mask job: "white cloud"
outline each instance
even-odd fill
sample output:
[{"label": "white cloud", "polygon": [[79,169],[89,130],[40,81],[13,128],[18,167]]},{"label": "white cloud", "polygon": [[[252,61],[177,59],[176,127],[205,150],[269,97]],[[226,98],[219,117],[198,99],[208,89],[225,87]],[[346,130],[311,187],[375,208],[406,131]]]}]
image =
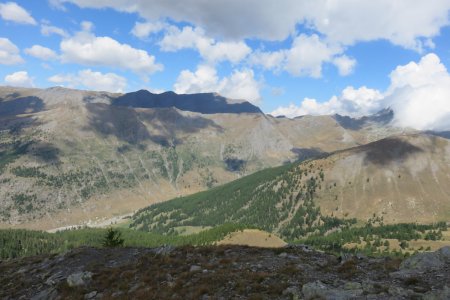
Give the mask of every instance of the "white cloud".
[{"label": "white cloud", "polygon": [[107,73],[95,72],[89,69],[84,69],[75,74],[58,74],[48,78],[48,82],[49,81],[56,84],[65,84],[70,87],[82,87],[91,90],[103,91],[116,92],[123,92],[127,85],[127,81],[125,78],[113,73]]},{"label": "white cloud", "polygon": [[144,39],[148,37],[152,34],[158,33],[159,32],[163,30],[163,29],[168,25],[162,22],[136,22],[131,32],[132,34],[141,39]]},{"label": "white cloud", "polygon": [[47,24],[42,24],[41,27],[41,34],[43,34],[45,36],[49,36],[53,34],[59,35],[59,36],[63,37],[67,37],[69,36],[67,32],[63,29],[58,27]]},{"label": "white cloud", "polygon": [[57,54],[51,49],[38,45],[34,45],[30,48],[28,48],[23,51],[26,53],[34,57],[38,58],[42,60],[51,60],[57,58]]},{"label": "white cloud", "polygon": [[1,18],[7,21],[23,24],[35,25],[37,24],[34,18],[25,9],[14,2],[8,2],[6,3],[0,3],[0,14]]},{"label": "white cloud", "polygon": [[257,104],[261,101],[261,97],[259,92],[260,86],[259,82],[254,79],[253,70],[245,69],[239,71],[235,70],[229,77],[219,78],[216,71],[213,67],[206,65],[200,65],[195,72],[185,70],[181,72],[174,86],[175,92],[180,93],[216,92],[226,97],[234,99],[242,99]]},{"label": "white cloud", "polygon": [[21,56],[20,56],[18,47],[14,44],[7,38],[0,38],[0,64],[8,65],[12,65],[17,64],[25,62],[24,61]]},{"label": "white cloud", "polygon": [[340,56],[336,57],[333,60],[333,64],[337,67],[340,75],[342,76],[346,76],[352,73],[354,69],[356,64],[356,60],[345,55]]},{"label": "white cloud", "polygon": [[19,71],[8,75],[4,78],[5,83],[8,85],[22,87],[34,87],[33,78],[29,77],[27,71]]},{"label": "white cloud", "polygon": [[314,29],[327,38],[330,42],[345,45],[351,45],[358,41],[367,41],[385,39],[397,45],[418,50],[427,45],[429,39],[439,34],[440,28],[449,24],[450,1],[446,0],[415,1],[407,0],[386,0],[370,1],[348,0],[317,0],[313,1],[305,0],[250,0],[208,1],[186,0],[179,3],[175,3],[164,0],[147,1],[143,0],[52,0],[60,3],[71,2],[83,7],[103,8],[110,7],[120,11],[131,13],[137,13],[146,20],[153,21],[168,18],[178,22],[188,22],[194,25],[205,29],[207,36],[218,37],[234,40],[241,40],[245,38],[259,38],[265,40],[283,40],[296,31],[296,25],[302,24]]},{"label": "white cloud", "polygon": [[237,63],[246,57],[252,50],[243,42],[218,42],[213,39],[206,37],[204,31],[200,28],[193,28],[189,26],[186,26],[181,30],[174,26],[170,26],[166,34],[160,43],[161,49],[164,51],[175,51],[187,48],[197,49],[202,57],[209,62],[217,62],[227,60],[233,63]]},{"label": "white cloud", "polygon": [[297,76],[310,76],[316,78],[321,77],[322,64],[331,60],[334,53],[340,53],[342,50],[331,46],[320,40],[318,36],[314,34],[309,36],[302,34],[295,38],[291,49],[286,52],[286,62],[285,69],[290,73]]},{"label": "white cloud", "polygon": [[390,107],[394,112],[393,124],[402,127],[408,127],[420,130],[435,130],[439,131],[450,130],[450,75],[436,54],[431,53],[423,56],[419,62],[412,62],[398,67],[390,73],[391,84],[384,93],[374,89],[363,87],[356,89],[352,87],[345,88],[340,96],[334,96],[325,102],[319,102],[314,99],[306,98],[298,105],[292,104],[286,107],[280,107],[273,111],[272,115],[284,115],[290,117],[309,114],[315,115],[338,114],[358,117],[375,113],[382,109]]},{"label": "white cloud", "polygon": [[449,18],[450,2],[446,0],[416,1],[404,0],[393,1],[389,0],[367,1],[343,0],[339,1],[327,0],[310,2],[306,11],[306,16],[312,27],[326,36],[329,41],[347,45],[351,45],[359,41],[369,41],[381,39],[389,40],[393,44],[420,51],[427,44],[427,40],[439,34],[440,28],[449,24]]},{"label": "white cloud", "polygon": [[271,69],[277,72],[284,70],[295,76],[307,76],[317,78],[322,77],[322,67],[324,63],[332,63],[338,68],[339,72],[342,76],[348,75],[353,71],[356,61],[344,55],[341,55],[344,49],[337,45],[333,45],[328,43],[315,34],[309,36],[305,34],[301,34],[294,38],[291,48],[270,52],[265,52],[257,51],[250,57],[249,62],[255,65],[260,65],[267,69]]},{"label": "white cloud", "polygon": [[259,65],[266,69],[273,70],[277,72],[278,72],[283,69],[285,62],[286,51],[284,50],[269,52],[263,52],[258,50],[253,53],[249,58],[249,62],[254,65]]},{"label": "white cloud", "polygon": [[275,110],[271,114],[276,116],[281,115],[292,117],[303,115],[326,115],[335,114],[348,115],[354,117],[358,117],[375,113],[381,109],[383,97],[382,93],[377,90],[368,88],[364,86],[356,89],[350,85],[343,90],[340,96],[334,96],[325,102],[319,102],[315,99],[309,98],[304,99],[299,106],[291,104],[287,107],[280,107]]},{"label": "white cloud", "polygon": [[83,22],[81,31],[70,37],[62,40],[60,44],[62,62],[76,63],[84,65],[97,66],[103,66],[116,67],[130,70],[141,75],[146,76],[163,69],[162,65],[155,62],[155,57],[148,54],[145,50],[136,49],[126,44],[122,44],[115,40],[109,37],[98,37],[91,33],[92,23],[88,22]]},{"label": "white cloud", "polygon": [[391,85],[386,94],[386,105],[391,106],[395,113],[394,123],[399,126],[410,127],[421,130],[450,130],[450,75],[445,67],[440,61],[439,57],[434,54],[429,54],[421,58],[420,63],[411,62],[404,66],[399,66],[390,74],[391,80]]}]

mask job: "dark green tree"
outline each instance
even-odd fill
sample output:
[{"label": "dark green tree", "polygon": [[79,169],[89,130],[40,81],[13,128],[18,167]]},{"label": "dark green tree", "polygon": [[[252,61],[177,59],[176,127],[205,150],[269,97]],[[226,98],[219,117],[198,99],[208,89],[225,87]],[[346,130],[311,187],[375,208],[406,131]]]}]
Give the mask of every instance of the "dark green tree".
[{"label": "dark green tree", "polygon": [[105,247],[118,247],[123,246],[124,242],[124,240],[125,239],[121,238],[121,232],[112,228],[109,228],[104,237],[102,244]]}]

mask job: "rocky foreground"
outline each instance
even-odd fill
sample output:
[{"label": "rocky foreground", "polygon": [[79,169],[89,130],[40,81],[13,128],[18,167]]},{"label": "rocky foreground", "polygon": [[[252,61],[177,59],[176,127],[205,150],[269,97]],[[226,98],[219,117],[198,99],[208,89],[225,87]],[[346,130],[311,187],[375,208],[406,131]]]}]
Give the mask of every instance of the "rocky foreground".
[{"label": "rocky foreground", "polygon": [[45,255],[0,262],[0,298],[5,299],[219,299],[450,299],[450,247],[445,247],[435,252],[419,254],[404,260],[392,258],[371,258],[363,256],[346,256],[338,257],[312,250],[305,246],[289,246],[277,249],[265,249],[240,246],[188,247],[175,248],[168,246],[151,249],[141,248],[115,248],[109,249],[81,248],[59,255]]}]

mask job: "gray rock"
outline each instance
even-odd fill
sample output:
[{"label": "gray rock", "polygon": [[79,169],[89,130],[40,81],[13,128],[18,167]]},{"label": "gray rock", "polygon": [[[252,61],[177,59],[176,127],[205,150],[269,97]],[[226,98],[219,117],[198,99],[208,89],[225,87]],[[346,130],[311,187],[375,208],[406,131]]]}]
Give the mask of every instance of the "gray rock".
[{"label": "gray rock", "polygon": [[426,294],[423,297],[424,300],[446,300],[450,299],[450,288],[447,286],[446,286],[442,289],[444,290],[433,291]]},{"label": "gray rock", "polygon": [[367,280],[362,282],[362,288],[365,294],[379,294],[385,292],[387,292],[388,288],[389,287],[384,284],[376,283],[371,281],[367,281]]},{"label": "gray rock", "polygon": [[170,245],[163,245],[163,246],[152,249],[152,253],[153,252],[157,255],[167,255],[171,253],[171,252],[176,248]]},{"label": "gray rock", "polygon": [[402,297],[407,298],[413,297],[415,293],[413,291],[409,290],[396,286],[391,286],[388,291],[388,293],[392,296],[400,298]]},{"label": "gray rock", "polygon": [[191,266],[189,271],[192,272],[200,271],[203,269],[199,266],[197,265],[193,265]]},{"label": "gray rock", "polygon": [[351,289],[347,290],[343,288],[333,288],[328,286],[320,281],[316,281],[303,285],[302,290],[303,295],[306,300],[311,299],[330,299],[336,300],[353,299],[358,297],[363,294],[363,289]]},{"label": "gray rock", "polygon": [[32,297],[31,296],[31,300],[45,300],[56,299],[57,297],[57,291],[53,288],[48,288],[50,289],[45,289],[41,291],[37,294]]},{"label": "gray rock", "polygon": [[343,287],[344,289],[349,290],[357,290],[362,289],[362,287],[361,283],[355,282],[346,282]]},{"label": "gray rock", "polygon": [[424,271],[437,270],[443,267],[445,263],[450,262],[450,246],[446,246],[434,252],[430,252],[420,253],[408,258],[404,260],[400,266],[400,271],[411,270],[420,271]]},{"label": "gray rock", "polygon": [[96,296],[98,292],[97,291],[93,291],[84,295],[84,299],[94,299]]},{"label": "gray rock", "polygon": [[438,252],[442,259],[446,262],[450,262],[450,246],[446,246],[441,248],[438,250]]},{"label": "gray rock", "polygon": [[72,274],[67,277],[67,283],[70,287],[74,287],[86,285],[92,278],[93,273],[87,271],[85,272],[77,272]]},{"label": "gray rock", "polygon": [[294,286],[293,286],[286,288],[282,293],[283,296],[289,296],[289,298],[293,300],[297,300],[301,298],[301,292],[298,287]]}]

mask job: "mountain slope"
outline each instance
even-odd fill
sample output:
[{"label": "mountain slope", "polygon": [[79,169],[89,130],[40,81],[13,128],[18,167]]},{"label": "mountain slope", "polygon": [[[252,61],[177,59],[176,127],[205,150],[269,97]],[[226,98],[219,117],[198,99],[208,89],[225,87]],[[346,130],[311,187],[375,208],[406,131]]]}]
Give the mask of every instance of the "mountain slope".
[{"label": "mountain slope", "polygon": [[387,138],[365,145],[346,150],[339,151],[320,159],[291,164],[273,169],[264,170],[211,190],[183,198],[179,198],[141,210],[133,217],[132,228],[154,231],[162,233],[171,233],[184,226],[211,226],[231,222],[246,224],[279,234],[289,239],[298,238],[306,234],[319,231],[323,233],[335,227],[350,224],[346,219],[353,218],[364,221],[376,217],[382,219],[385,223],[414,222],[427,223],[450,220],[450,140],[424,134],[413,134]]},{"label": "mountain slope", "polygon": [[[141,91],[128,94],[116,94],[75,90],[62,88],[32,89],[0,87],[0,227],[19,226],[46,229],[95,221],[129,213],[153,203],[207,189],[265,168],[367,143],[392,134],[400,130],[374,122],[365,123],[357,129],[343,127],[331,116],[314,117],[310,116],[295,119],[275,118],[265,115],[249,104],[234,106],[236,102],[213,94],[187,95],[175,95],[177,105],[187,99],[192,102],[207,103],[208,113],[193,112],[172,107],[145,108],[138,102],[142,100],[146,104],[154,102],[153,106],[163,105],[172,93],[156,95]],[[137,103],[124,101],[134,95],[149,95],[149,99],[139,96]],[[223,104],[230,113],[211,113],[223,110]]]}]

